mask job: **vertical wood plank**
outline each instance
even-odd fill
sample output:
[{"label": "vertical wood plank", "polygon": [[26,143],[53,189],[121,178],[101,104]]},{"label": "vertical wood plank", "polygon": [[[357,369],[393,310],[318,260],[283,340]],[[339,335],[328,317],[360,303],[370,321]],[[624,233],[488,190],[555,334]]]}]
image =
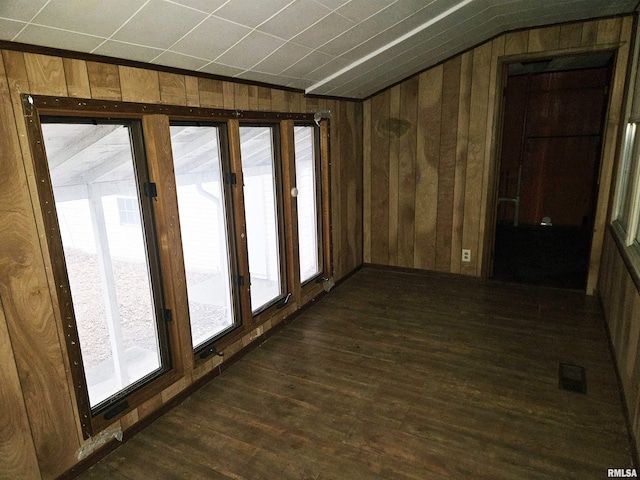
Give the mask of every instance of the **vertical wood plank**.
[{"label": "vertical wood plank", "polygon": [[249,98],[248,103],[249,101],[248,109],[254,111],[259,109],[259,99],[258,86],[254,85],[250,85],[249,87],[248,94]]},{"label": "vertical wood plank", "polygon": [[263,111],[268,111],[272,110],[271,89],[266,87],[258,86],[258,110]]},{"label": "vertical wood plank", "polygon": [[[0,177],[0,254],[0,295],[14,356],[39,467],[42,478],[55,478],[76,463],[75,452],[79,445],[77,422],[72,406],[64,359],[47,276],[42,260],[43,256],[25,169],[24,161],[30,161],[30,156],[22,154],[17,127],[19,121],[26,140],[26,130],[17,85],[26,82],[25,78],[11,80],[13,99],[3,69],[0,72],[0,151],[3,157],[3,173]],[[22,55],[3,55],[7,67],[6,74],[27,75]]]},{"label": "vertical wood plank", "polygon": [[68,94],[70,97],[83,98],[91,98],[91,93],[87,69],[86,62],[82,60],[64,58],[63,61]]},{"label": "vertical wood plank", "polygon": [[120,101],[122,98],[118,66],[116,65],[94,62],[86,62],[92,99],[115,100]]},{"label": "vertical wood plank", "polygon": [[199,82],[197,77],[189,76],[185,76],[186,103],[187,107],[188,106],[200,107],[200,101]]},{"label": "vertical wood plank", "polygon": [[330,136],[331,140],[330,159],[331,157],[331,187],[330,191],[331,201],[331,227],[333,251],[333,269],[335,278],[341,278],[344,270],[344,261],[347,255],[346,246],[343,242],[343,232],[347,227],[343,218],[346,214],[342,200],[344,192],[346,189],[346,182],[342,177],[342,170],[347,159],[342,157],[341,129],[343,120],[342,111],[335,108],[335,103],[331,100],[327,100],[327,109],[331,110]]},{"label": "vertical wood plank", "polygon": [[173,162],[171,139],[169,131],[169,117],[162,115],[144,115],[143,120],[144,139],[147,155],[150,180],[158,185],[158,196],[154,204],[154,212],[160,259],[163,275],[163,290],[166,307],[172,311],[176,320],[170,326],[175,362],[174,369],[188,376],[193,369],[193,352],[192,348],[185,269],[179,220],[177,192]]},{"label": "vertical wood plank", "polygon": [[371,263],[387,265],[389,260],[388,231],[388,189],[389,169],[388,154],[390,141],[388,128],[390,101],[389,90],[373,97],[371,106],[372,116],[371,151],[371,223],[373,228],[371,234]]},{"label": "vertical wood plank", "polygon": [[581,46],[582,38],[582,33],[583,27],[582,23],[570,23],[568,24],[561,25],[560,30],[560,38],[559,47],[562,49],[574,48],[578,48]]},{"label": "vertical wood plank", "polygon": [[64,67],[62,58],[46,55],[25,53],[24,56],[31,89],[31,93],[43,95],[62,96],[67,96],[67,90]]},{"label": "vertical wood plank", "polygon": [[389,238],[389,265],[398,265],[398,207],[399,187],[398,183],[399,175],[399,151],[400,137],[404,135],[404,131],[406,127],[406,120],[400,117],[400,85],[390,88],[389,137],[389,182],[388,186],[389,206],[389,228],[388,232]]},{"label": "vertical wood plank", "polygon": [[463,235],[462,248],[467,248],[471,250],[471,261],[461,263],[461,273],[476,276],[479,261],[478,254],[480,247],[479,237],[482,194],[484,187],[482,183],[484,170],[486,134],[487,130],[486,117],[488,108],[492,44],[487,43],[473,50],[473,63],[470,112],[469,123],[469,140],[467,161]]},{"label": "vertical wood plank", "polygon": [[470,116],[473,51],[463,53],[461,57],[460,84],[460,91],[458,107],[458,125],[456,153],[455,179],[453,213],[452,251],[451,264],[451,273],[461,273],[461,251],[463,244],[463,232],[465,212],[466,176],[469,141],[469,122]]},{"label": "vertical wood plank", "polygon": [[619,41],[620,37],[622,22],[622,17],[615,17],[613,18],[605,19],[597,21],[597,26],[596,43],[599,45],[604,45],[612,43],[616,43]]},{"label": "vertical wood plank", "polygon": [[288,110],[288,107],[286,99],[286,92],[282,90],[278,89],[271,89],[271,109],[278,112],[283,112]]},{"label": "vertical wood plank", "polygon": [[528,31],[524,30],[520,31],[507,33],[505,37],[505,55],[515,55],[524,53],[528,51],[529,37]]},{"label": "vertical wood plank", "polygon": [[249,110],[250,106],[249,97],[249,84],[235,84],[234,93],[234,105],[236,109],[241,110]]},{"label": "vertical wood plank", "polygon": [[418,110],[419,78],[415,76],[401,84],[400,118],[406,122],[407,131],[400,137],[399,164],[398,235],[398,265],[404,267],[414,267],[415,217],[416,169],[416,153],[418,130],[417,120]]},{"label": "vertical wood plank", "polygon": [[366,263],[371,263],[371,240],[372,230],[371,217],[372,217],[371,204],[372,191],[371,166],[372,111],[372,101],[369,99],[363,102],[363,261]]},{"label": "vertical wood plank", "polygon": [[0,298],[0,366],[0,408],[3,413],[0,417],[0,471],[5,478],[22,478],[37,479],[41,478],[35,448],[31,434],[30,427],[12,347],[10,339],[3,307]]},{"label": "vertical wood plank", "polygon": [[222,81],[223,93],[223,108],[226,109],[232,110],[236,108],[235,103],[235,84],[227,81]]},{"label": "vertical wood plank", "polygon": [[415,231],[414,268],[431,270],[435,269],[438,183],[442,104],[443,74],[443,66],[439,65],[419,75],[418,128],[416,155]]},{"label": "vertical wood plank", "polygon": [[216,108],[223,108],[224,101],[223,96],[223,81],[206,78],[198,78],[199,95],[201,107]]},{"label": "vertical wood plank", "polygon": [[158,73],[157,71],[131,67],[119,66],[119,70],[122,98],[123,101],[146,103],[160,103],[160,89]]},{"label": "vertical wood plank", "polygon": [[598,21],[589,21],[582,24],[583,29],[582,32],[581,46],[585,47],[595,45],[597,41]]},{"label": "vertical wood plank", "polygon": [[539,52],[547,50],[554,50],[558,49],[560,40],[560,25],[555,26],[538,28],[529,30],[529,35],[528,52],[530,53]]},{"label": "vertical wood plank", "polygon": [[159,72],[158,76],[159,84],[160,103],[166,104],[186,106],[187,104],[187,97],[185,80],[185,76],[183,75],[164,72]]},{"label": "vertical wood plank", "polygon": [[460,90],[461,56],[457,56],[443,64],[442,129],[440,143],[440,157],[438,179],[438,207],[436,231],[436,257],[435,270],[449,272],[451,267],[452,249],[453,217],[455,185],[456,147],[458,128],[458,114]]}]

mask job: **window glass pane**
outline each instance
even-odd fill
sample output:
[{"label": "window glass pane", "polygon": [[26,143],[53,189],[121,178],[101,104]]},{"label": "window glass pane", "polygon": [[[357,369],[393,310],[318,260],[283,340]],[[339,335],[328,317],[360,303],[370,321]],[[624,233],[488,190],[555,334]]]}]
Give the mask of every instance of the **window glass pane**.
[{"label": "window glass pane", "polygon": [[634,154],[634,148],[636,129],[636,123],[628,123],[626,129],[623,148],[618,175],[616,196],[615,211],[613,217],[618,220],[626,227],[628,219],[631,192],[632,188],[630,188],[631,178],[630,178]]},{"label": "window glass pane", "polygon": [[143,227],[140,221],[140,209],[128,126],[107,124],[46,124],[42,126],[56,206],[91,407],[96,405],[161,368],[161,359]]},{"label": "window glass pane", "polygon": [[315,146],[314,127],[310,126],[300,126],[294,128],[295,148],[295,158],[296,186],[298,190],[297,203],[300,275],[302,283],[318,275],[321,271],[321,262],[319,246],[322,242],[319,242],[320,233],[318,212],[317,169]]},{"label": "window glass pane", "polygon": [[281,278],[280,252],[275,181],[275,171],[272,128],[268,127],[241,127],[240,129],[245,211],[251,288],[251,305],[254,313],[278,297],[283,293]]},{"label": "window glass pane", "polygon": [[171,126],[171,134],[182,240],[184,256],[193,348],[197,347],[234,326],[234,313],[231,284],[231,274],[224,190],[222,175],[218,128],[213,126]]}]

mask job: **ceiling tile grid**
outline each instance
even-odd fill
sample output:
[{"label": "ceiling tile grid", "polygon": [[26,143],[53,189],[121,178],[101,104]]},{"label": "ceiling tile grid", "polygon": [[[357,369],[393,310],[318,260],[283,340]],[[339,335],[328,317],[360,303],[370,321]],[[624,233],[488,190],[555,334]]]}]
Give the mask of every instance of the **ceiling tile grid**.
[{"label": "ceiling tile grid", "polygon": [[514,29],[628,13],[636,10],[639,0],[217,0],[9,0],[0,0],[0,40],[44,46],[123,59],[301,89],[313,94],[363,98],[500,33]]}]

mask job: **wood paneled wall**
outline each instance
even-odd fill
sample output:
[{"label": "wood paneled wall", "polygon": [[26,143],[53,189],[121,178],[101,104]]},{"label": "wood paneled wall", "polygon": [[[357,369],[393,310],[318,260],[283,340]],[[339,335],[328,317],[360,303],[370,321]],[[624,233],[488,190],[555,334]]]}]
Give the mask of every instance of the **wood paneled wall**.
[{"label": "wood paneled wall", "polygon": [[640,445],[640,294],[629,272],[610,230],[605,237],[599,286],[599,293],[609,328],[610,336],[618,369],[622,384],[632,430],[636,444],[637,449]]},{"label": "wood paneled wall", "polygon": [[[362,264],[362,104],[355,102],[310,98],[295,92],[119,65],[4,49],[0,55],[0,336],[0,407],[3,413],[0,422],[0,479],[20,471],[19,478],[55,478],[77,463],[77,451],[83,444],[72,387],[60,313],[56,300],[42,218],[20,96],[25,93],[66,97],[262,111],[305,112],[330,110],[332,233],[334,279],[339,280]],[[119,420],[115,426],[125,430],[156,410],[220,364],[220,357],[215,357],[184,375],[180,380]],[[290,308],[277,315],[225,349],[225,360],[282,320]]]},{"label": "wood paneled wall", "polygon": [[[482,257],[491,247],[492,212],[495,193],[496,161],[500,126],[499,109],[502,67],[503,62],[612,49],[618,53],[608,116],[599,194],[599,200],[588,290],[594,289],[599,264],[609,191],[633,22],[632,17],[618,17],[507,33],[455,57],[370,98],[364,103],[364,262],[370,263],[482,276],[489,265]],[[472,251],[471,262],[461,262],[462,248]]]}]

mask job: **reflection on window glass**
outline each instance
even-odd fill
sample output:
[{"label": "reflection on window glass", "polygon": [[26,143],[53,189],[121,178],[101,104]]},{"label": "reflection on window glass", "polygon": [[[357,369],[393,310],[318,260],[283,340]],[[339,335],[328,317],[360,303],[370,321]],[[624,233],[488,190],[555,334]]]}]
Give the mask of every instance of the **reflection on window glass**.
[{"label": "reflection on window glass", "polygon": [[59,223],[91,408],[161,368],[161,359],[145,243],[134,170],[129,128],[123,125],[46,123],[42,126]]},{"label": "reflection on window glass", "polygon": [[638,149],[634,147],[636,131],[636,123],[628,123],[626,129],[618,176],[618,186],[616,194],[616,200],[614,218],[618,219],[626,228],[627,226],[632,189],[630,186],[630,176],[633,163],[634,152]]},{"label": "reflection on window glass", "polygon": [[317,172],[314,132],[314,127],[308,126],[300,126],[294,128],[296,185],[298,192],[297,201],[299,256],[301,282],[303,283],[318,275],[321,271],[321,262],[319,246],[319,235],[320,231],[318,211]]},{"label": "reflection on window glass", "polygon": [[231,274],[224,191],[222,176],[218,128],[213,126],[171,126],[171,138],[173,153],[183,250],[184,255],[193,348],[196,348],[234,326],[234,314],[231,284]]},{"label": "reflection on window glass", "polygon": [[280,253],[275,182],[275,171],[272,132],[271,127],[241,127],[240,131],[245,210],[248,248],[252,312],[256,312],[283,293],[281,277]]}]

